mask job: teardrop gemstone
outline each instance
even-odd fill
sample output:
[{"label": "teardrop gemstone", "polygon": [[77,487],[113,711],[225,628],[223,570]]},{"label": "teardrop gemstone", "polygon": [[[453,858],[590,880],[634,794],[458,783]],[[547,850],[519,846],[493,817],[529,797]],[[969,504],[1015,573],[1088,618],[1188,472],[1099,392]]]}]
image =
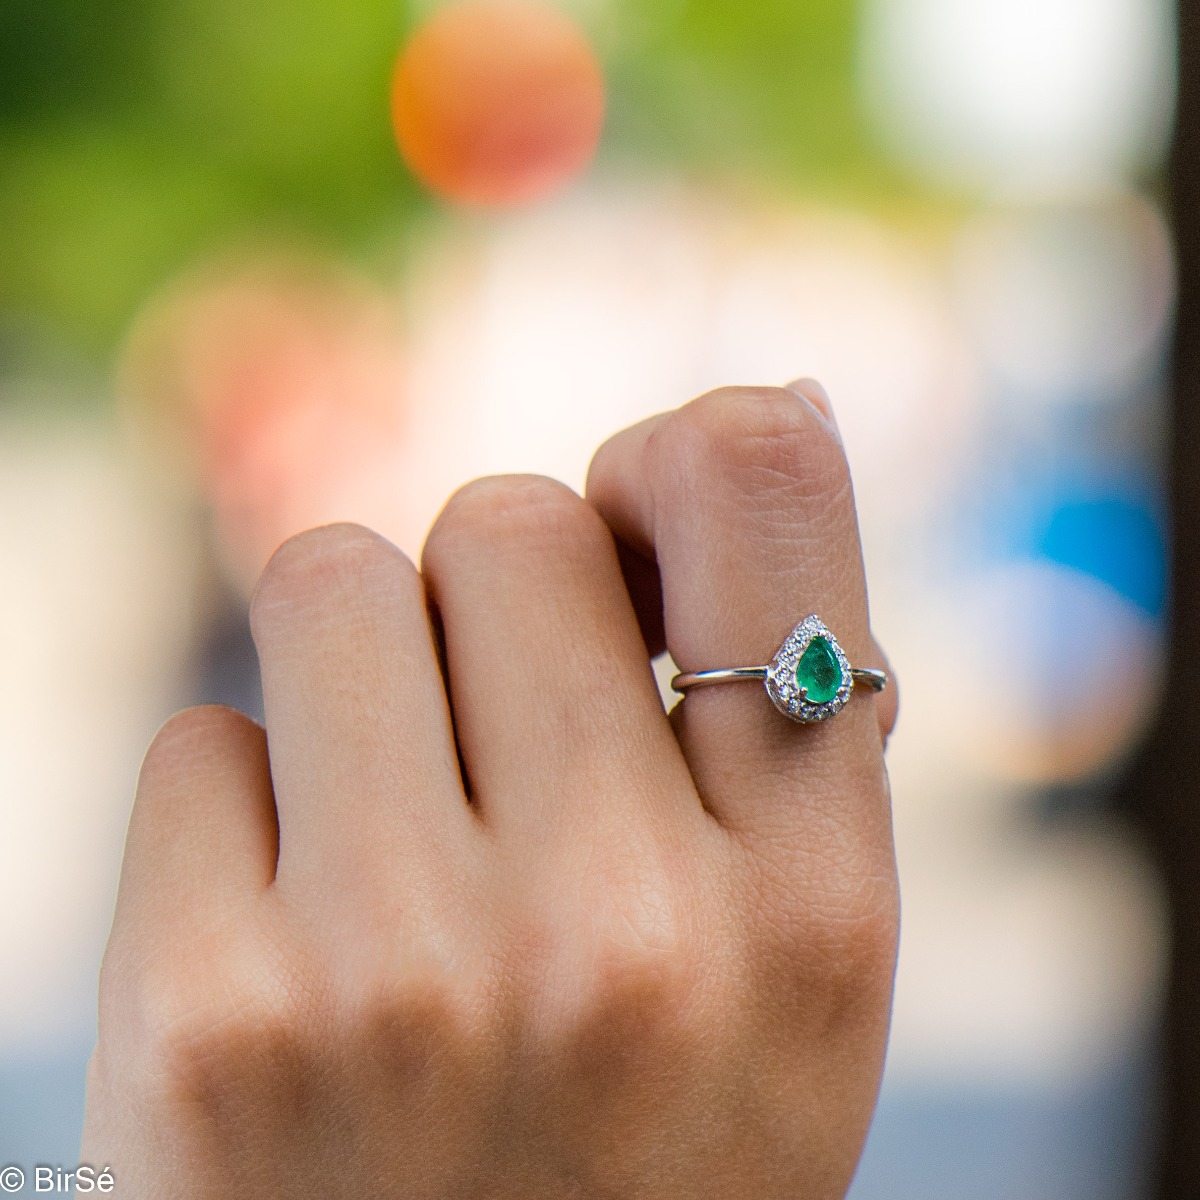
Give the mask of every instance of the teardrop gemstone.
[{"label": "teardrop gemstone", "polygon": [[817,635],[809,644],[796,667],[796,683],[804,692],[809,704],[824,704],[834,699],[843,683],[842,669],[838,659],[828,639]]}]

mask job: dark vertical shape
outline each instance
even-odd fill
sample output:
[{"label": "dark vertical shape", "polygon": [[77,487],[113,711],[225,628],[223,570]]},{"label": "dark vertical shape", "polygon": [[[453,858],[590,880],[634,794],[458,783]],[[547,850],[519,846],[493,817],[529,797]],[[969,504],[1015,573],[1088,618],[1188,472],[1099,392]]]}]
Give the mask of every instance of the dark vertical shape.
[{"label": "dark vertical shape", "polygon": [[1154,1195],[1161,1200],[1197,1200],[1200,1196],[1200,6],[1181,0],[1178,6],[1179,58],[1178,109],[1170,169],[1171,206],[1177,250],[1179,292],[1173,362],[1170,481],[1173,522],[1173,600],[1166,697],[1155,730],[1129,777],[1127,794],[1140,819],[1163,872],[1170,906],[1171,954],[1164,1021],[1160,1137]]}]

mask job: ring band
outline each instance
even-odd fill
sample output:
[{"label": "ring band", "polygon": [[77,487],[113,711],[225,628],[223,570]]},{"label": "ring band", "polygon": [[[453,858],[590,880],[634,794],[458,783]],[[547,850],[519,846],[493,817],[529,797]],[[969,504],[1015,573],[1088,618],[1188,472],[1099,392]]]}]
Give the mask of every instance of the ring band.
[{"label": "ring band", "polygon": [[801,723],[813,723],[825,720],[840,711],[857,685],[880,693],[889,683],[887,673],[877,669],[852,667],[836,638],[814,613],[796,626],[780,646],[770,664],[716,669],[682,673],[672,679],[671,688],[681,694],[698,687],[752,680],[762,681],[775,707],[791,719]]},{"label": "ring band", "polygon": [[[740,667],[677,674],[670,683],[673,690],[683,693],[688,690],[709,685],[747,680],[765,680],[770,667],[766,666]],[[885,671],[869,668],[851,668],[851,675],[854,684],[868,687],[877,692],[883,691],[889,681]]]}]

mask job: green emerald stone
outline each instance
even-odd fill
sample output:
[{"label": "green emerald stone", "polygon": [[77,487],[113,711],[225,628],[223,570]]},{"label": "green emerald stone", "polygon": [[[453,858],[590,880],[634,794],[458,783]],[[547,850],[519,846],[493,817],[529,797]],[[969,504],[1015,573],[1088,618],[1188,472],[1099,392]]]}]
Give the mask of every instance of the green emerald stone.
[{"label": "green emerald stone", "polygon": [[812,639],[798,663],[796,671],[796,683],[805,693],[808,702],[812,704],[824,704],[834,699],[843,683],[842,670],[838,658],[829,640],[820,635]]}]

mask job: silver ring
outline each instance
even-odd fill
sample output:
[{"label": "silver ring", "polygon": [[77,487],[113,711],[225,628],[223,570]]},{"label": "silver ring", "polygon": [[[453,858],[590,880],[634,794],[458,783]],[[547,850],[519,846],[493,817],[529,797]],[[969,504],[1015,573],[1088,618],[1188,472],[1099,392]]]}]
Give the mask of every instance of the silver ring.
[{"label": "silver ring", "polygon": [[857,685],[879,693],[888,685],[888,675],[882,670],[852,667],[836,638],[815,614],[807,617],[793,629],[768,665],[725,668],[677,674],[671,681],[672,690],[682,693],[697,687],[750,680],[762,680],[773,705],[788,718],[802,723],[813,723],[825,720],[839,712]]}]

